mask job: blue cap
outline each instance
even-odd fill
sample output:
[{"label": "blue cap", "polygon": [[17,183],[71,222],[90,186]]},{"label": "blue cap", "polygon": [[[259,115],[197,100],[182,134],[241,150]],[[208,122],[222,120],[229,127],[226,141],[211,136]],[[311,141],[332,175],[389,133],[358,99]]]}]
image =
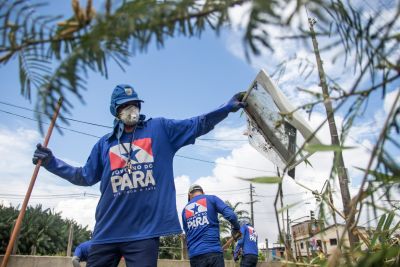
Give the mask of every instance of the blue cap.
[{"label": "blue cap", "polygon": [[120,84],[115,87],[112,94],[111,98],[110,109],[111,114],[116,117],[117,116],[117,112],[118,106],[131,101],[143,102],[143,100],[139,99],[137,92],[136,92],[132,86],[125,84]]}]

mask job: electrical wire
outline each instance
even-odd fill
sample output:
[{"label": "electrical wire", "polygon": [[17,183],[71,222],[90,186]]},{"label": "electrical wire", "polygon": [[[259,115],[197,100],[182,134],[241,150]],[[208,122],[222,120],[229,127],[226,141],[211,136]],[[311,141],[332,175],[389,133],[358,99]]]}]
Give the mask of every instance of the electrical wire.
[{"label": "electrical wire", "polygon": [[[271,173],[275,174],[275,171],[270,171],[247,167],[234,165],[233,164],[219,163],[212,161],[176,154],[175,156],[181,158],[212,164],[217,165],[217,164],[236,168],[256,171],[266,173]],[[99,136],[65,127],[57,126],[60,129],[91,137],[98,138],[102,138]],[[38,122],[45,124],[50,124],[46,122],[40,122],[39,120],[31,118],[18,114],[4,110],[0,109],[0,112],[19,117],[25,119]],[[242,142],[248,140],[233,140],[225,139],[201,138],[197,138],[197,140],[206,141],[229,142]],[[45,113],[24,107],[16,105],[2,101],[0,101],[0,105],[1,104],[17,108],[34,112],[42,114],[46,114]],[[73,118],[64,118],[67,120],[100,127],[109,128],[113,128],[108,126],[107,126],[96,123],[72,119]],[[366,148],[364,145],[358,142],[350,136],[356,142]],[[210,148],[216,148],[214,147],[207,147]]]},{"label": "electrical wire", "polygon": [[[245,139],[226,139],[206,138],[197,138],[197,140],[205,141],[226,142],[247,142],[247,140]],[[91,122],[74,119],[66,117],[64,117],[65,120],[91,125],[105,128],[112,129],[113,127],[100,124]],[[46,113],[42,112],[32,109],[5,102],[4,101],[0,101],[0,105],[1,104],[33,112],[44,115],[48,115]],[[17,116],[23,118],[39,122],[38,120],[27,117],[13,113],[7,111],[1,110],[0,111],[2,112]],[[61,129],[77,132],[77,131],[57,126]],[[100,138],[100,137],[80,132],[84,134],[91,136]],[[42,123],[47,124],[49,123],[44,122],[40,122]]]},{"label": "electrical wire", "polygon": [[[217,193],[221,194],[228,193],[232,193],[234,192],[246,190],[246,191],[250,189],[248,188],[243,188],[239,189],[226,190],[218,191],[208,191],[205,193]],[[177,193],[177,196],[186,195],[188,194],[186,193]],[[247,195],[247,192],[246,193]]]},{"label": "electrical wire", "polygon": [[187,156],[179,155],[177,154],[174,156],[178,157],[193,160],[202,162],[207,163],[209,163],[227,166],[232,167],[234,167],[242,169],[252,170],[267,173],[271,173],[275,174],[275,172],[274,171],[270,171],[258,169],[241,166],[229,164],[223,163],[216,163],[212,161],[205,160],[191,157]]},{"label": "electrical wire", "polygon": [[[91,134],[75,130],[72,129],[59,126],[56,126],[59,128],[63,130],[64,130],[80,134],[88,136],[97,138],[101,138],[102,137]],[[0,113],[1,112],[11,115],[26,119],[33,121],[39,122],[38,120],[21,115],[17,114],[7,111],[0,109]],[[40,123],[48,125],[50,123],[44,122],[40,122]]]},{"label": "electrical wire", "polygon": [[[81,197],[86,198],[97,198],[101,196],[97,194],[85,193],[77,193],[75,194],[52,194],[44,195],[46,194],[38,195],[31,195],[31,199],[50,199],[69,198],[77,198]],[[0,198],[15,199],[22,199],[26,196],[25,195],[21,194],[6,194],[0,193]]]},{"label": "electrical wire", "polygon": [[[246,167],[242,166],[238,166],[230,164],[222,163],[217,163],[212,161],[201,159],[191,157],[177,154],[174,156],[178,157],[196,161],[218,165],[216,164],[243,169],[252,170],[261,172],[266,173],[275,173],[275,172]],[[61,129],[65,130],[84,135],[97,138],[101,138],[102,137],[98,136],[84,132],[75,130],[68,128],[57,126]],[[38,122],[38,120],[21,115],[0,109],[0,112],[30,120]],[[43,122],[41,123],[45,124],[49,123]],[[2,103],[1,100],[0,103]],[[223,141],[221,140],[220,140],[218,141]]]},{"label": "electrical wire", "polygon": [[[44,194],[32,195],[31,198],[34,199],[42,199],[63,198],[79,198],[77,197],[86,198],[96,198],[100,197],[100,195],[91,193],[83,192],[84,193],[56,194]],[[209,191],[206,193],[219,194],[217,195],[232,194],[236,194],[234,195],[243,194],[248,194],[248,192],[240,192],[245,190],[246,191],[250,189],[248,188],[241,188],[239,189],[225,190]],[[26,196],[24,194],[10,193],[0,193],[0,198],[18,199],[22,199]],[[187,195],[187,193],[177,193],[176,196],[182,196]],[[283,196],[298,195],[302,193],[300,193],[296,194],[286,194]],[[265,196],[268,197],[275,197],[275,195],[271,195],[269,196]],[[257,197],[258,195],[254,196]]]},{"label": "electrical wire", "polygon": [[[112,129],[112,127],[111,126],[101,125],[101,124],[84,121],[74,119],[66,117],[63,118],[66,120],[77,122],[79,123],[91,125],[100,127]],[[34,112],[39,114],[46,115],[47,115],[46,113],[20,106],[2,101],[0,101],[0,105],[1,104],[17,108],[25,110]]]},{"label": "electrical wire", "polygon": [[[294,193],[284,194],[284,196],[297,196],[302,194],[306,194],[309,192],[305,191],[302,191],[304,192]],[[257,197],[268,198],[273,198],[277,196],[275,195],[259,195],[257,194],[253,196]]]}]

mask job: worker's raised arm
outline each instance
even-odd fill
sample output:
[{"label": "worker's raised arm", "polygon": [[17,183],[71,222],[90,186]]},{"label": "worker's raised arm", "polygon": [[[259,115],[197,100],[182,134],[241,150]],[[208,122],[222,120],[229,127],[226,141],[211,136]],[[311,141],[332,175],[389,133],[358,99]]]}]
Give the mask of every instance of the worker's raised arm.
[{"label": "worker's raised arm", "polygon": [[188,119],[183,120],[179,120],[163,119],[164,127],[168,136],[173,149],[177,150],[185,145],[194,144],[196,138],[205,134],[209,132],[219,123],[227,117],[230,112],[235,112],[242,108],[247,104],[241,101],[244,95],[244,92],[241,92],[234,95],[227,103],[216,109],[208,113],[195,117]]}]

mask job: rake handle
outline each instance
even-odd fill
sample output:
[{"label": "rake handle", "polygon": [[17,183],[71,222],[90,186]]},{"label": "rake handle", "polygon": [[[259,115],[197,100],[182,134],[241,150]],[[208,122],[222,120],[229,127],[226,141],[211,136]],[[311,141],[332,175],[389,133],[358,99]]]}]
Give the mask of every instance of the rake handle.
[{"label": "rake handle", "polygon": [[[22,224],[23,219],[25,215],[26,210],[33,188],[42,163],[40,159],[34,169],[30,182],[29,186],[22,205],[16,222],[8,244],[7,249],[2,262],[1,267],[6,267],[14,245]],[[63,100],[62,96],[58,101],[57,105],[47,132],[44,140],[43,147],[47,147],[60,110]]]}]

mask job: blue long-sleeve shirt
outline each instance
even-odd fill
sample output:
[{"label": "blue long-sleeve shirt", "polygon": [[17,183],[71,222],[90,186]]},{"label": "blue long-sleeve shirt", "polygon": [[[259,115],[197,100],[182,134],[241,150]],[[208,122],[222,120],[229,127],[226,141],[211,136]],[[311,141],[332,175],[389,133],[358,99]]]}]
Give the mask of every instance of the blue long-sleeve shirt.
[{"label": "blue long-sleeve shirt", "polygon": [[91,246],[92,245],[90,240],[85,242],[84,242],[78,245],[75,250],[74,252],[74,256],[77,256],[79,259],[79,261],[87,261],[89,253]]},{"label": "blue long-sleeve shirt", "polygon": [[[181,233],[176,206],[176,195],[173,171],[173,158],[178,149],[186,145],[194,143],[197,137],[207,133],[218,123],[228,116],[230,107],[226,105],[214,111],[194,118],[183,120],[174,120],[162,118],[151,119],[145,122],[142,127],[138,127],[134,133],[123,133],[119,143],[113,132],[104,136],[94,145],[86,164],[82,167],[73,167],[59,159],[53,157],[45,167],[49,171],[77,185],[90,186],[100,182],[101,197],[96,209],[96,221],[92,240],[93,244],[124,242],[151,238],[166,235]],[[130,155],[131,171],[127,171],[128,151]]]},{"label": "blue long-sleeve shirt", "polygon": [[242,237],[237,243],[236,248],[235,246],[234,257],[236,258],[240,250],[242,250],[242,255],[252,254],[254,255],[258,255],[258,245],[257,247],[258,236],[256,232],[252,226],[245,224],[243,225],[242,225],[240,229],[242,236]]},{"label": "blue long-sleeve shirt", "polygon": [[228,206],[219,198],[213,195],[206,195],[202,194],[192,198],[182,211],[182,221],[184,230],[186,234],[189,257],[191,258],[195,256],[203,254],[223,251],[220,243],[219,226],[218,213],[222,214],[233,226],[234,230],[240,228],[237,217],[233,210]]}]

